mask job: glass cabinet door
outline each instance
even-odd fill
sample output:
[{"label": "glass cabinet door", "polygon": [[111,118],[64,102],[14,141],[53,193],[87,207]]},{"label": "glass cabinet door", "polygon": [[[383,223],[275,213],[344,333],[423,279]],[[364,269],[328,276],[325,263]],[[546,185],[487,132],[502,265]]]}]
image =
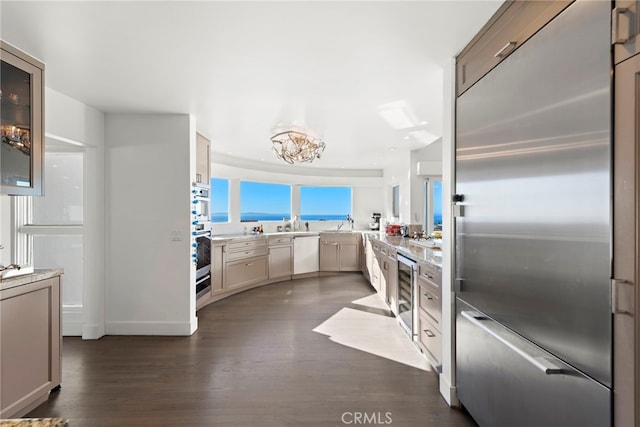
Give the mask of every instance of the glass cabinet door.
[{"label": "glass cabinet door", "polygon": [[42,65],[27,56],[3,43],[0,60],[0,179],[1,193],[16,195],[42,195],[42,145],[43,141],[42,110]]}]

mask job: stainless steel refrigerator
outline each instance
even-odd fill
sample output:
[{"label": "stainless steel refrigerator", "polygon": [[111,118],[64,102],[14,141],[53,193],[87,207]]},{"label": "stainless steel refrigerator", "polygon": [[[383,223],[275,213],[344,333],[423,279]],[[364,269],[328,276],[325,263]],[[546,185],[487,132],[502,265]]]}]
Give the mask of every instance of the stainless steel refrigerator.
[{"label": "stainless steel refrigerator", "polygon": [[610,299],[611,229],[611,162],[610,2],[601,1],[576,1],[457,99],[456,110],[456,193],[463,196],[459,216],[455,218],[456,240],[456,377],[458,398],[481,426],[606,426],[611,424],[612,346]]}]

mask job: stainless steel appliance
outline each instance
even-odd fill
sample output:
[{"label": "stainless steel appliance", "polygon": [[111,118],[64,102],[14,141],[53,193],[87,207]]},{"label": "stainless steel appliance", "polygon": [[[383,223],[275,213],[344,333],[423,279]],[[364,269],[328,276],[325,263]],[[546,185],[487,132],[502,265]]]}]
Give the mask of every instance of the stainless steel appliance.
[{"label": "stainless steel appliance", "polygon": [[191,208],[192,218],[191,228],[192,240],[192,260],[195,265],[196,270],[195,279],[195,285],[196,299],[208,292],[211,288],[211,229],[210,206],[210,197],[209,188],[193,183],[192,194],[192,204]]},{"label": "stainless steel appliance", "polygon": [[210,191],[208,187],[202,187],[194,185],[192,191],[192,213],[194,221],[201,222],[207,222],[211,221],[210,202]]},{"label": "stainless steel appliance", "polygon": [[417,313],[415,309],[416,308],[417,262],[398,253],[397,257],[398,265],[397,307],[397,316],[399,323],[404,330],[411,337],[412,341],[416,341],[417,335],[416,328],[417,322],[415,318]]},{"label": "stainless steel appliance", "polygon": [[194,259],[196,266],[196,297],[210,290],[211,282],[211,237],[210,233],[196,236],[194,246],[196,248]]},{"label": "stainless steel appliance", "polygon": [[370,231],[371,230],[379,230],[380,228],[381,213],[373,213],[372,216],[372,220],[369,224]]},{"label": "stainless steel appliance", "polygon": [[456,275],[457,281],[456,354],[458,398],[481,426],[608,426],[611,422],[612,349],[610,298],[610,95],[610,3],[577,0],[459,98],[457,104],[455,200],[462,206],[456,219]]}]

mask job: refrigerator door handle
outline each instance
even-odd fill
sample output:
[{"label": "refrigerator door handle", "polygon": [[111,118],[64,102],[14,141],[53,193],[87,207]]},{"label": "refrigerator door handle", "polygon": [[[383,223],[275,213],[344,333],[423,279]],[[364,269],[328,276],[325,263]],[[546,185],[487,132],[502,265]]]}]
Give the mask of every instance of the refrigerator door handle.
[{"label": "refrigerator door handle", "polygon": [[489,327],[487,327],[486,323],[494,321],[492,320],[481,313],[476,311],[462,311],[461,315],[475,325],[491,335],[538,369],[547,375],[560,374],[566,374],[570,371],[564,367],[556,365],[553,361],[548,358],[539,356],[538,357],[530,355],[518,347],[501,336]]}]

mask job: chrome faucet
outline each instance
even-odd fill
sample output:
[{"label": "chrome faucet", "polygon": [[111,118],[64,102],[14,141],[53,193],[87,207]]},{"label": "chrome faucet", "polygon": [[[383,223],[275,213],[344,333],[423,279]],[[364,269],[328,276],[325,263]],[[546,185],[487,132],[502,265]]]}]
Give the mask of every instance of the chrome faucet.
[{"label": "chrome faucet", "polygon": [[343,220],[338,226],[337,224],[337,230],[340,230],[344,224]]}]

